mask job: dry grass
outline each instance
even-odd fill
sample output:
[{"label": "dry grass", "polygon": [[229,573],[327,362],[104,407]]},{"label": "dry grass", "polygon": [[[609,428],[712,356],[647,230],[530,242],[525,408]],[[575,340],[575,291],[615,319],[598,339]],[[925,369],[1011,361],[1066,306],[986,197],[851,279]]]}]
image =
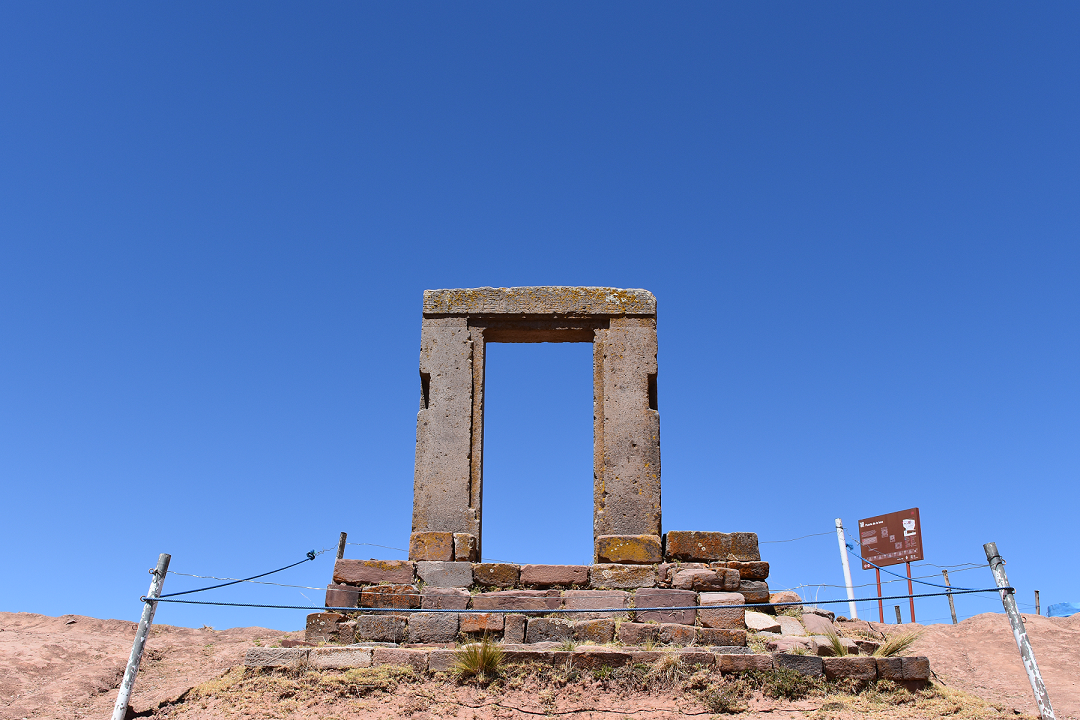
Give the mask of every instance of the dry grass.
[{"label": "dry grass", "polygon": [[874,656],[887,657],[902,656],[919,638],[922,632],[911,632],[907,633],[891,633],[882,641],[878,649],[873,652]]},{"label": "dry grass", "polygon": [[499,676],[502,670],[504,657],[503,649],[485,637],[481,642],[469,644],[462,647],[457,651],[453,671],[460,679],[468,679],[473,678],[482,683]]},{"label": "dry grass", "polygon": [[730,676],[682,663],[676,655],[666,655],[656,663],[588,671],[534,664],[503,666],[500,675],[485,685],[456,683],[452,677],[421,677],[408,668],[388,666],[340,671],[303,668],[292,670],[265,670],[234,668],[219,678],[192,689],[176,703],[155,713],[155,717],[173,719],[215,717],[319,717],[346,720],[373,717],[458,717],[463,708],[489,709],[470,716],[482,720],[506,717],[506,708],[533,708],[533,714],[556,713],[562,716],[580,710],[598,712],[596,719],[607,717],[603,709],[612,707],[673,710],[672,700],[679,700],[676,715],[739,714],[770,706],[773,712],[794,709],[790,703],[817,720],[956,718],[963,720],[1002,720],[1017,716],[964,693],[932,684],[915,692],[888,681],[876,681],[858,689],[784,669]]}]

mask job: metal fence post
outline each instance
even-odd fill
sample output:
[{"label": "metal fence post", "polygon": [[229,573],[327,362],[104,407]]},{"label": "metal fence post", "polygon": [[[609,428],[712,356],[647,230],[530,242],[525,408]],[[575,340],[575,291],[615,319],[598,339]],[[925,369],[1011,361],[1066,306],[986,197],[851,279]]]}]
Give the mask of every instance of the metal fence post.
[{"label": "metal fence post", "polygon": [[[1005,611],[1012,626],[1013,635],[1019,649],[1023,663],[1029,679],[1042,720],[1056,720],[1053,708],[1031,647],[1024,624],[1017,607],[1013,591],[1002,589],[1000,593]],[[1008,580],[1004,567],[1004,561],[999,554],[995,542],[984,544],[984,550],[998,588],[1009,588]]]},{"label": "metal fence post", "polygon": [[[142,614],[129,659],[114,708],[111,720],[124,720],[139,667],[144,647],[156,610],[157,602],[144,602]],[[161,553],[156,568],[150,571],[154,575],[146,598],[157,598],[160,594],[171,558],[169,554]]]}]

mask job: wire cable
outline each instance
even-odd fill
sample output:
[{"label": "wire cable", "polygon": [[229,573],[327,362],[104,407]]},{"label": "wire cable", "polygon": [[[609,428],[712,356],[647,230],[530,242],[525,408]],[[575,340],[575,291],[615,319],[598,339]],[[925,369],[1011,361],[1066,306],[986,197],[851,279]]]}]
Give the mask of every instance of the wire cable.
[{"label": "wire cable", "polygon": [[246,578],[211,586],[173,593],[164,594],[159,597],[163,598],[174,597],[189,594],[225,587],[239,583],[253,580],[291,568],[306,562],[315,560],[316,557],[328,550],[324,550],[317,552],[313,550],[309,551],[304,559],[281,568]]}]

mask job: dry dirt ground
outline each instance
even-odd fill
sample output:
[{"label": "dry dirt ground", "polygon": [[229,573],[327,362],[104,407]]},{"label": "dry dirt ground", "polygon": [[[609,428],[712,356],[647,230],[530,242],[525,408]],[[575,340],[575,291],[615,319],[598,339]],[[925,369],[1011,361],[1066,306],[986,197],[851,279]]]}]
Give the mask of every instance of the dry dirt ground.
[{"label": "dry dirt ground", "polygon": [[[246,649],[256,644],[271,645],[302,635],[250,627],[222,631],[154,626],[133,697],[133,710],[162,718],[311,718],[349,720],[364,718],[459,718],[471,720],[545,717],[656,719],[715,715],[728,688],[714,678],[685,677],[647,686],[625,678],[598,678],[592,675],[551,677],[525,673],[484,687],[434,679],[416,679],[389,669],[298,674],[246,671],[239,668]],[[801,700],[776,700],[755,692],[746,692],[729,706],[746,718],[989,718],[1036,714],[1032,695],[1007,622],[1002,614],[984,614],[953,625],[927,625],[912,654],[928,655],[940,689],[918,696],[871,692],[856,696],[816,694]],[[131,622],[70,616],[56,618],[24,613],[0,613],[0,719],[109,717],[136,626]],[[1025,615],[1027,627],[1059,719],[1080,720],[1080,615],[1062,620]]]}]

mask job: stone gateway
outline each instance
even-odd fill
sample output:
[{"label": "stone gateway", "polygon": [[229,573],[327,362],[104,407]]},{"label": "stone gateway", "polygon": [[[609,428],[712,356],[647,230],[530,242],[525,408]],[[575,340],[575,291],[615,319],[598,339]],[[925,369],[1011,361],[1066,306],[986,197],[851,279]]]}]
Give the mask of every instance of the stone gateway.
[{"label": "stone gateway", "polygon": [[420,407],[417,420],[414,496],[410,559],[416,561],[477,561],[482,545],[484,393],[486,344],[496,342],[588,342],[593,343],[594,417],[594,561],[600,563],[654,564],[661,561],[661,498],[657,374],[656,298],[646,290],[609,287],[536,287],[427,290],[424,294],[420,357]]}]

